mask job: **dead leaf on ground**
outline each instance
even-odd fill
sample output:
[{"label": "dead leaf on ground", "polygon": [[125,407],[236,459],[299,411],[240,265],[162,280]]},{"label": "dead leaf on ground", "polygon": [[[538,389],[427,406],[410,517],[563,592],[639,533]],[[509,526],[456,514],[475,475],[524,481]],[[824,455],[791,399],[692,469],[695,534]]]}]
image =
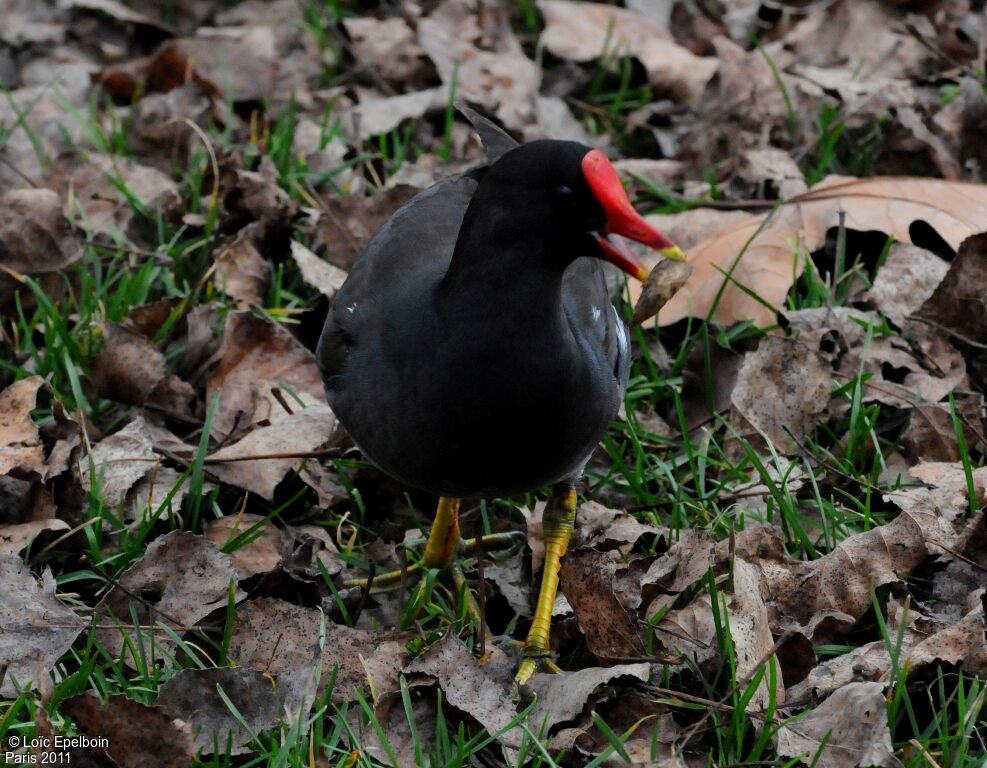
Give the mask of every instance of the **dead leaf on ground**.
[{"label": "dead leaf on ground", "polygon": [[248,513],[239,513],[218,518],[207,525],[204,532],[207,539],[211,541],[221,550],[232,540],[244,543],[228,553],[237,572],[237,577],[241,581],[255,575],[270,572],[282,562],[283,536],[280,530],[261,516]]},{"label": "dead leaf on ground", "polygon": [[[956,427],[950,405],[942,403],[924,403],[915,408],[911,413],[909,425],[902,437],[906,454],[910,459],[922,462],[956,462],[961,460]],[[967,446],[976,446],[982,423],[983,400],[980,395],[956,396],[954,401],[961,433]]]},{"label": "dead leaf on ground", "polygon": [[81,258],[82,250],[80,240],[74,233],[63,213],[62,201],[55,192],[45,189],[10,190],[0,195],[0,310],[4,310],[17,290],[27,293],[26,289],[18,289],[19,283],[11,273],[18,275],[39,276],[57,272]]},{"label": "dead leaf on ground", "polygon": [[333,539],[326,529],[317,525],[306,524],[297,526],[286,526],[283,535],[287,540],[283,565],[284,571],[294,578],[305,581],[321,581],[325,575],[334,576],[342,572],[346,566]]},{"label": "dead leaf on ground", "polygon": [[583,546],[588,546],[601,550],[608,550],[616,547],[625,552],[629,552],[641,537],[647,535],[667,535],[667,530],[642,522],[636,517],[622,510],[611,509],[595,501],[586,501],[578,507],[571,549],[577,549]]},{"label": "dead leaf on ground", "polygon": [[[774,643],[769,622],[768,610],[761,593],[762,571],[755,565],[737,557],[732,560],[732,581],[725,576],[718,578],[720,592],[728,595],[726,607],[738,677],[748,680],[772,650]],[[718,655],[717,625],[709,592],[701,592],[688,605],[670,610],[656,627],[656,635],[664,647],[676,653],[680,653],[697,663],[702,664]],[[768,686],[769,678],[766,674],[748,704],[748,709],[761,710],[766,707],[772,695]],[[777,701],[784,701],[784,688],[779,675],[775,696]]]},{"label": "dead leaf on ground", "polygon": [[640,61],[647,71],[651,83],[665,92],[695,105],[718,67],[716,59],[699,57],[674,42],[668,29],[637,13],[601,3],[573,2],[566,0],[539,0],[537,5],[546,19],[540,42],[551,52],[561,58],[579,61],[589,61],[606,55],[619,56],[629,53]]},{"label": "dead leaf on ground", "polygon": [[[155,705],[175,719],[187,723],[195,740],[195,750],[204,755],[213,754],[216,744],[220,754],[241,754],[250,750],[244,747],[256,735],[273,727],[281,715],[279,703],[271,679],[261,672],[253,669],[221,668],[217,669],[183,669],[161,686]],[[235,706],[236,716],[219,691]]]},{"label": "dead leaf on ground", "polygon": [[536,705],[529,719],[537,732],[549,733],[555,725],[573,720],[579,716],[591,695],[600,688],[619,678],[631,677],[643,682],[648,682],[651,669],[647,662],[612,666],[608,668],[593,667],[573,672],[564,672],[553,674],[536,674],[525,686],[525,693],[536,696]]},{"label": "dead leaf on ground", "polygon": [[345,111],[341,120],[354,142],[362,142],[395,129],[406,120],[421,118],[427,112],[445,107],[448,100],[446,89],[432,88],[424,90],[384,97],[365,97]]},{"label": "dead leaf on ground", "polygon": [[823,768],[853,768],[871,766],[890,768],[901,765],[894,756],[890,735],[883,683],[853,682],[844,686],[833,693],[820,705],[800,719],[782,726],[778,732],[778,753],[787,757],[800,757],[803,762]]},{"label": "dead leaf on ground", "polygon": [[318,402],[324,402],[324,386],[313,354],[298,342],[283,326],[247,312],[235,312],[229,316],[225,329],[220,363],[208,382],[206,399],[211,400],[216,393],[220,393],[220,403],[215,413],[214,428],[220,435],[230,435],[235,425],[240,429],[255,424],[258,420],[269,418],[269,413],[257,413],[258,405],[266,401],[273,387],[283,387],[297,393],[309,395]]},{"label": "dead leaf on ground", "polygon": [[99,235],[118,237],[122,235],[140,242],[141,210],[149,218],[161,217],[173,222],[181,218],[182,202],[178,185],[161,170],[143,165],[124,157],[110,157],[99,154],[88,154],[84,157],[73,154],[66,154],[59,157],[46,179],[46,185],[74,203],[71,209],[75,222],[92,237]]},{"label": "dead leaf on ground", "polygon": [[[916,316],[931,321],[935,327],[942,327],[955,334],[952,339],[967,350],[966,356],[976,373],[977,380],[982,384],[987,383],[987,368],[982,347],[977,344],[987,337],[987,232],[967,239],[961,245],[945,276],[931,296],[916,312]],[[982,230],[987,220],[987,213],[981,210],[976,231]],[[983,195],[987,200],[987,191]]]},{"label": "dead leaf on ground", "polygon": [[405,666],[403,672],[428,675],[436,678],[449,703],[472,716],[492,735],[500,733],[499,740],[511,742],[516,741],[512,732],[502,733],[516,715],[515,707],[507,689],[485,673],[485,668],[477,661],[459,638],[452,634],[448,634]]},{"label": "dead leaf on ground", "polygon": [[54,519],[38,520],[16,524],[0,524],[0,554],[18,555],[43,531],[68,531],[70,527],[64,520]]},{"label": "dead leaf on ground", "polygon": [[0,553],[0,628],[0,670],[7,672],[0,680],[0,696],[9,699],[18,697],[18,688],[32,687],[41,692],[43,702],[51,696],[52,686],[49,674],[59,659],[69,650],[75,639],[86,625],[75,613],[56,599],[56,584],[50,569],[45,569],[40,584],[19,557]]},{"label": "dead leaf on ground", "polygon": [[750,199],[789,199],[807,191],[807,186],[802,173],[795,161],[789,153],[774,147],[759,149],[751,149],[739,158],[736,174],[732,181],[734,188],[740,187],[738,197]]},{"label": "dead leaf on ground", "polygon": [[[847,228],[863,231],[879,230],[902,242],[910,242],[912,224],[925,221],[951,248],[957,248],[964,239],[980,230],[987,215],[987,186],[925,178],[884,178],[854,179],[832,176],[782,206],[772,215],[755,216],[729,227],[691,249],[687,256],[694,270],[686,284],[658,314],[662,327],[689,316],[702,318],[712,311],[713,322],[728,326],[748,319],[763,327],[775,323],[773,308],[781,308],[792,284],[805,267],[805,259],[796,254],[813,252],[824,244],[827,230],[838,225],[838,211],[845,211]],[[766,305],[748,295],[734,282],[755,293]],[[729,282],[723,273],[732,275]]]},{"label": "dead leaf on ground", "polygon": [[616,565],[610,557],[594,550],[583,549],[568,553],[563,559],[560,574],[560,588],[574,610],[588,648],[597,657],[610,660],[622,660],[639,659],[647,655],[641,632],[635,617],[628,613],[614,594],[613,585]]},{"label": "dead leaf on ground", "polygon": [[94,445],[89,456],[82,457],[79,462],[80,477],[83,489],[88,491],[90,487],[96,487],[107,508],[116,509],[121,505],[132,487],[150,472],[159,458],[153,451],[152,440],[143,417],[138,417],[121,429]]},{"label": "dead leaf on ground", "polygon": [[74,720],[80,734],[108,744],[105,748],[95,747],[78,750],[77,756],[90,761],[106,754],[119,768],[142,768],[148,764],[165,768],[186,768],[192,761],[195,750],[189,724],[156,706],[146,706],[123,695],[111,696],[104,705],[92,691],[66,699],[59,704],[59,709]]},{"label": "dead leaf on ground", "polygon": [[39,376],[32,376],[10,385],[0,393],[0,475],[11,475],[18,477],[34,474],[39,474],[43,471],[45,456],[39,428],[32,418],[31,413],[36,407],[38,393],[44,385],[44,380]]},{"label": "dead leaf on ground", "polygon": [[[909,469],[909,475],[929,487],[904,487],[888,493],[883,497],[908,514],[919,520],[935,520],[936,526],[925,524],[925,536],[931,553],[940,554],[935,545],[953,546],[959,533],[957,529],[964,517],[970,513],[971,506],[968,496],[967,476],[963,467],[959,462],[921,462]],[[987,466],[972,470],[973,489],[976,496],[974,506],[981,506],[987,498]]]},{"label": "dead leaf on ground", "polygon": [[[336,704],[353,700],[359,690],[369,686],[377,696],[398,690],[398,673],[411,656],[404,646],[414,634],[405,632],[377,632],[347,627],[327,620],[321,612],[272,599],[258,599],[239,608],[230,643],[230,655],[239,665],[253,668],[274,676],[278,682],[279,694],[291,717],[307,712],[317,694],[325,691],[330,680],[335,679],[331,700]],[[325,629],[324,644],[320,650],[320,639],[323,625]],[[321,678],[315,678],[317,664],[321,664]]]},{"label": "dead leaf on ground", "polygon": [[[206,538],[181,531],[173,531],[154,540],[140,559],[120,576],[116,585],[105,595],[96,608],[101,626],[97,631],[100,640],[113,655],[134,663],[130,656],[143,646],[146,657],[170,656],[175,644],[158,626],[163,624],[169,626],[180,634],[193,628],[199,620],[218,608],[225,608],[230,596],[229,587],[236,579],[236,571],[229,556],[222,553]],[[135,614],[143,629],[138,634],[132,629]],[[235,591],[234,599],[242,599],[243,595]]]},{"label": "dead leaf on ground", "polygon": [[271,265],[260,254],[247,234],[242,231],[238,235],[219,249],[215,259],[214,281],[218,287],[240,305],[260,305],[271,278]]},{"label": "dead leaf on ground", "polygon": [[807,706],[820,699],[826,698],[836,691],[853,682],[875,682],[881,680],[891,665],[887,644],[883,639],[858,646],[847,653],[823,661],[811,669],[806,678],[795,685],[788,688],[785,699],[793,704]]},{"label": "dead leaf on ground", "polygon": [[[900,408],[911,408],[923,401],[937,402],[956,389],[965,387],[967,375],[963,357],[942,334],[931,328],[917,324],[908,324],[906,337],[885,334],[882,321],[876,314],[847,307],[833,307],[788,311],[784,313],[793,335],[836,365],[836,381],[846,383],[863,372],[871,375],[863,383],[863,402],[878,402]],[[830,401],[828,408],[830,418],[842,418],[849,407],[849,397]]]},{"label": "dead leaf on ground", "polygon": [[501,562],[488,563],[484,565],[484,577],[497,586],[498,591],[507,601],[511,608],[520,616],[529,617],[533,615],[531,592],[532,586],[530,577],[525,573],[523,565],[523,552],[518,552]]},{"label": "dead leaf on ground", "polygon": [[342,24],[351,40],[354,56],[358,62],[389,82],[402,85],[419,80],[427,66],[424,60],[425,52],[417,43],[414,31],[403,18],[395,17],[380,19],[369,17],[344,18]]},{"label": "dead leaf on ground", "polygon": [[761,339],[756,351],[747,354],[741,367],[731,398],[731,422],[739,435],[759,447],[766,440],[783,452],[799,451],[792,438],[801,440],[812,432],[826,407],[834,384],[831,368],[818,352],[806,344],[788,338],[769,336]]},{"label": "dead leaf on ground", "polygon": [[317,244],[324,245],[327,258],[330,263],[344,270],[350,269],[369,241],[385,222],[403,205],[412,199],[421,189],[405,184],[399,184],[372,195],[332,196],[323,198],[318,225]]},{"label": "dead leaf on ground", "polygon": [[[361,735],[362,742],[365,752],[386,766],[392,752],[398,766],[411,766],[416,764],[417,757],[422,745],[434,743],[437,724],[436,703],[433,693],[436,686],[431,684],[428,691],[423,685],[410,686],[411,713],[406,710],[404,700],[400,693],[389,693],[382,696],[375,702],[374,711],[375,722],[368,723]],[[390,752],[382,742],[381,731],[386,739]],[[375,726],[379,722],[381,733]]]},{"label": "dead leaf on ground", "polygon": [[984,610],[982,604],[966,615],[955,625],[948,627],[918,643],[904,655],[902,662],[911,672],[926,665],[943,663],[959,666],[966,675],[977,676],[984,674],[987,669],[987,643],[985,643],[985,629]]},{"label": "dead leaf on ground", "polygon": [[[174,520],[181,511],[182,505],[190,486],[190,477],[184,477],[176,470],[167,466],[155,465],[147,475],[137,481],[127,494],[124,519],[128,522],[148,522],[152,515],[160,514],[166,519],[170,514]],[[205,482],[202,489],[203,494],[208,494],[211,489],[215,487],[212,483]]]},{"label": "dead leaf on ground", "polygon": [[934,253],[908,243],[894,242],[889,249],[886,259],[878,271],[872,286],[862,297],[874,303],[879,310],[899,327],[930,298],[949,270],[949,263]]},{"label": "dead leaf on ground", "polygon": [[476,8],[466,0],[443,0],[431,14],[418,22],[418,41],[436,67],[444,85],[448,87],[455,81],[457,94],[490,109],[509,129],[519,129],[534,121],[534,104],[541,80],[541,69],[525,55],[510,25],[508,4],[499,2],[487,3],[481,8]]},{"label": "dead leaf on ground", "polygon": [[170,372],[164,355],[147,337],[127,327],[109,322],[93,325],[91,330],[93,341],[100,344],[100,351],[91,362],[91,378],[99,395],[125,404],[138,405],[150,403],[170,413],[192,418],[192,405],[196,400],[196,392],[189,384]]},{"label": "dead leaf on ground", "polygon": [[[290,471],[304,464],[307,459],[290,455],[313,452],[331,440],[336,431],[337,419],[328,406],[314,405],[286,416],[270,425],[256,428],[240,440],[224,447],[206,457],[209,472],[224,482],[256,493],[269,501],[273,500],[276,487]],[[242,460],[246,457],[259,457],[251,460]],[[276,458],[286,454],[288,458]]]},{"label": "dead leaf on ground", "polygon": [[298,266],[302,276],[306,283],[315,288],[331,301],[348,276],[346,272],[328,261],[320,258],[309,249],[292,239],[291,244],[291,255]]}]

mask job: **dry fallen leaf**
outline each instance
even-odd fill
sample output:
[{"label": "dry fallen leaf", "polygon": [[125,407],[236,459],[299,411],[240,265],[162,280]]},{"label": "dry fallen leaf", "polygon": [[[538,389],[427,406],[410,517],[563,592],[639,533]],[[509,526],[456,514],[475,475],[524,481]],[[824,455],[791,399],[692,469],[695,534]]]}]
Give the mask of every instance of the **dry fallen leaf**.
[{"label": "dry fallen leaf", "polygon": [[852,682],[835,691],[820,705],[801,718],[782,726],[778,732],[778,753],[787,757],[800,757],[802,762],[823,768],[852,768],[874,766],[889,768],[900,766],[900,762],[894,757],[889,730],[883,683]]},{"label": "dry fallen leaf", "polygon": [[0,475],[11,475],[21,477],[31,474],[41,474],[44,466],[44,451],[39,428],[31,417],[31,411],[35,409],[38,393],[45,381],[39,376],[33,376],[14,383],[0,393]]},{"label": "dry fallen leaf", "polygon": [[[224,482],[253,492],[268,500],[273,500],[276,487],[290,471],[302,465],[307,459],[291,456],[314,451],[331,440],[336,431],[337,419],[328,406],[314,405],[286,416],[268,426],[258,427],[236,442],[219,449],[205,458],[210,472]],[[246,457],[259,457],[252,460],[242,460]],[[277,458],[284,454],[287,458]]]},{"label": "dry fallen leaf", "polygon": [[205,536],[221,550],[233,539],[240,543],[229,555],[237,572],[237,577],[241,581],[255,575],[272,571],[282,562],[283,536],[280,530],[261,516],[248,513],[239,513],[218,518],[207,525],[204,532]]},{"label": "dry fallen leaf", "polygon": [[70,526],[63,520],[57,519],[45,519],[16,524],[0,524],[0,554],[19,555],[42,531],[60,531],[69,530]]},{"label": "dry fallen leaf", "polygon": [[[180,634],[194,627],[196,623],[215,609],[225,607],[230,597],[230,585],[236,581],[236,572],[229,555],[223,554],[207,538],[182,531],[173,531],[154,540],[140,559],[120,576],[116,584],[95,607],[101,626],[97,631],[100,640],[113,655],[134,663],[131,654],[142,648],[147,657],[171,654],[175,644],[157,625],[167,625]],[[139,619],[142,629],[138,634],[133,629],[133,614]],[[242,593],[234,592],[234,599],[242,599]]]},{"label": "dry fallen leaf", "polygon": [[138,417],[123,428],[94,445],[90,455],[79,460],[82,487],[87,491],[91,487],[97,488],[106,506],[114,510],[121,505],[132,487],[150,472],[159,459],[153,451],[152,440],[143,417]]},{"label": "dry fallen leaf", "polygon": [[501,563],[491,563],[484,565],[484,578],[496,585],[499,592],[507,601],[511,608],[519,615],[525,617],[529,617],[533,614],[531,593],[532,587],[531,579],[525,572],[523,565],[523,552],[517,552]]},{"label": "dry fallen leaf", "polygon": [[[919,324],[909,324],[907,337],[885,334],[882,321],[876,314],[846,307],[833,307],[788,311],[784,312],[793,336],[837,365],[836,379],[841,382],[848,382],[863,372],[869,374],[863,385],[863,402],[879,402],[899,408],[910,408],[922,401],[937,402],[956,389],[965,387],[967,375],[963,357],[938,331]],[[850,406],[846,396],[829,404],[830,416],[842,416]]]},{"label": "dry fallen leaf", "polygon": [[219,249],[215,258],[214,282],[225,293],[236,300],[239,305],[260,305],[271,278],[271,267],[269,262],[263,258],[247,234],[242,231],[238,235]]},{"label": "dry fallen leaf", "polygon": [[[195,750],[204,755],[213,754],[217,744],[219,754],[241,754],[247,751],[244,747],[254,736],[273,727],[277,722],[281,713],[274,686],[268,676],[257,670],[220,668],[216,669],[182,669],[159,689],[156,706],[175,719],[187,723],[195,740]],[[235,706],[236,716],[219,691]]]},{"label": "dry fallen leaf", "polygon": [[[190,478],[181,476],[177,470],[167,466],[155,465],[149,473],[135,483],[127,494],[124,519],[128,522],[148,522],[153,514],[167,518],[170,514],[173,520],[177,518],[190,486]],[[207,494],[215,485],[206,481],[202,488],[203,494]]]},{"label": "dry fallen leaf", "polygon": [[142,405],[150,402],[165,411],[187,417],[192,416],[192,404],[196,399],[196,392],[189,384],[169,372],[165,356],[146,336],[124,326],[109,322],[104,322],[91,327],[92,341],[100,343],[100,350],[91,363],[91,378],[99,395],[125,404]]},{"label": "dry fallen leaf", "polygon": [[757,349],[744,358],[731,399],[731,423],[739,435],[759,447],[766,439],[781,452],[799,451],[792,439],[801,440],[815,428],[819,416],[825,409],[834,385],[832,370],[824,358],[809,345],[789,338],[770,336],[762,338]]},{"label": "dry fallen leaf", "polygon": [[597,549],[605,550],[617,547],[623,551],[629,551],[641,537],[646,535],[667,534],[665,530],[641,521],[636,517],[622,510],[610,509],[595,501],[587,501],[578,507],[576,521],[571,548],[576,549],[585,546],[591,546]]},{"label": "dry fallen leaf", "polygon": [[[953,339],[967,351],[965,355],[975,372],[974,378],[982,384],[987,383],[987,365],[984,361],[983,349],[976,344],[987,337],[987,232],[967,239],[961,245],[945,276],[933,293],[917,311],[915,316],[929,321],[936,327],[944,328],[953,333]],[[987,227],[985,215],[981,212],[975,231],[980,231]]]},{"label": "dry fallen leaf", "polygon": [[944,663],[958,666],[968,675],[983,675],[987,669],[987,643],[985,643],[985,629],[984,610],[982,605],[971,611],[953,626],[948,627],[918,643],[905,654],[902,662],[912,672],[926,665]]},{"label": "dry fallen leaf", "polygon": [[636,619],[626,611],[612,590],[616,563],[606,554],[586,549],[569,552],[563,560],[560,572],[560,589],[574,610],[588,648],[598,658],[610,660],[627,660],[638,659],[647,656],[643,639]]},{"label": "dry fallen leaf", "polygon": [[82,254],[81,245],[64,216],[62,202],[56,193],[47,189],[24,189],[8,191],[0,195],[0,310],[5,310],[19,284],[12,274],[34,276],[57,272],[80,258]]},{"label": "dry fallen leaf", "polygon": [[403,85],[415,79],[423,68],[424,50],[416,43],[414,31],[403,18],[395,17],[380,19],[369,17],[344,18],[342,24],[351,40],[355,58],[363,65],[370,68],[386,80]]},{"label": "dry fallen leaf", "polygon": [[[509,691],[489,676],[459,638],[452,634],[448,634],[404,667],[404,672],[429,675],[437,679],[449,703],[472,716],[492,735],[502,732],[516,715]],[[500,739],[511,741],[512,733],[501,733]]]},{"label": "dry fallen leaf", "polygon": [[[365,752],[386,766],[391,760],[390,754],[394,755],[396,762],[390,762],[399,766],[414,766],[423,744],[434,744],[437,722],[436,703],[431,693],[437,687],[433,684],[424,691],[425,685],[410,687],[411,714],[407,713],[403,696],[399,693],[384,694],[375,702],[374,711],[375,722],[368,723],[360,734]],[[382,735],[388,744],[386,748],[382,741]]]},{"label": "dry fallen leaf", "polygon": [[82,156],[66,154],[59,157],[46,179],[46,184],[64,197],[72,196],[74,221],[92,237],[100,235],[118,238],[121,234],[140,241],[141,209],[151,216],[161,216],[166,220],[174,221],[180,218],[182,206],[178,185],[165,173],[155,168],[142,165],[127,158],[93,154]]},{"label": "dry fallen leaf", "polygon": [[892,664],[887,644],[883,639],[858,646],[847,653],[825,660],[812,668],[805,679],[787,689],[786,700],[792,704],[807,705],[817,700],[826,698],[849,683],[858,682],[874,682],[881,680]]},{"label": "dry fallen leaf", "polygon": [[296,393],[309,395],[318,402],[324,402],[324,386],[312,353],[300,344],[283,326],[245,312],[236,312],[229,316],[225,329],[220,363],[208,382],[207,400],[219,393],[220,403],[216,411],[214,429],[221,435],[229,435],[236,426],[241,429],[271,416],[267,411],[258,412],[258,407],[268,399],[273,388],[282,387]]},{"label": "dry fallen leaf", "polygon": [[[948,403],[924,403],[915,408],[911,413],[909,425],[902,437],[905,453],[910,459],[922,462],[955,462],[960,460],[960,451],[952,411]],[[976,445],[983,404],[982,395],[972,395],[955,397],[955,408],[960,424],[960,431],[967,445]]]},{"label": "dry fallen leaf", "polygon": [[718,67],[718,62],[712,58],[699,57],[674,42],[668,29],[637,13],[605,4],[564,0],[540,0],[537,4],[546,21],[540,42],[553,54],[562,58],[581,61],[629,53],[640,61],[647,71],[651,83],[659,88],[695,105]]},{"label": "dry fallen leaf", "polygon": [[949,263],[931,252],[903,242],[893,242],[883,264],[878,271],[872,286],[862,297],[871,301],[887,317],[900,326],[931,297],[937,286],[941,283],[949,268]]},{"label": "dry fallen leaf", "polygon": [[291,244],[291,255],[297,264],[305,282],[315,288],[326,297],[331,300],[345,281],[347,276],[346,272],[328,261],[322,259],[306,247],[293,240]]},{"label": "dry fallen leaf", "polygon": [[342,269],[349,269],[373,236],[388,219],[403,205],[412,199],[421,189],[405,184],[399,184],[372,195],[332,196],[324,198],[318,225],[317,244],[324,246],[328,261]]},{"label": "dry fallen leaf", "polygon": [[0,696],[9,699],[17,698],[19,688],[33,687],[41,692],[44,701],[50,696],[52,686],[49,674],[57,662],[68,650],[86,624],[75,613],[56,599],[56,584],[50,570],[46,569],[39,583],[18,556],[0,553],[0,666],[5,672],[0,681]]},{"label": "dry fallen leaf", "polygon": [[[375,696],[398,690],[398,673],[410,656],[405,646],[413,634],[405,632],[377,632],[347,627],[327,620],[321,612],[272,599],[258,599],[239,607],[230,644],[230,656],[240,666],[250,667],[274,676],[277,680],[279,694],[290,716],[297,717],[298,711],[307,712],[317,694],[325,691],[330,679],[335,679],[331,699],[336,704],[354,699],[361,688],[369,687]],[[319,640],[324,627],[324,643]],[[317,665],[321,676],[316,677]]]},{"label": "dry fallen leaf", "polygon": [[537,732],[548,734],[555,725],[576,719],[594,691],[618,678],[629,676],[645,683],[650,677],[650,664],[644,663],[612,666],[608,668],[593,667],[573,672],[564,672],[553,674],[538,674],[532,677],[525,687],[525,692],[535,695],[536,701],[530,720]]},{"label": "dry fallen leaf", "polygon": [[[910,242],[910,228],[917,222],[925,222],[955,250],[966,237],[979,231],[987,216],[987,186],[936,179],[879,177],[859,180],[833,176],[782,205],[773,215],[754,216],[729,227],[689,250],[688,259],[695,269],[686,284],[659,313],[659,323],[664,326],[689,316],[704,318],[711,313],[713,321],[726,326],[749,319],[761,326],[774,325],[774,308],[781,308],[792,284],[805,266],[805,259],[795,254],[812,252],[824,244],[827,230],[838,225],[838,211],[846,211],[846,227],[859,231],[879,230],[903,242]],[[754,292],[767,306],[747,294],[739,286]]]},{"label": "dry fallen leaf", "polygon": [[192,761],[195,750],[189,724],[156,706],[146,706],[123,695],[112,696],[103,705],[96,694],[90,691],[62,701],[58,708],[74,721],[79,732],[98,744],[105,743],[106,747],[79,748],[74,763],[89,760],[89,764],[103,765],[99,758],[105,755],[112,759],[112,764],[121,768],[143,768],[149,764],[163,768],[186,768]]},{"label": "dry fallen leaf", "polygon": [[397,128],[403,121],[422,117],[426,112],[444,107],[447,101],[447,94],[444,89],[434,88],[387,97],[365,98],[345,111],[341,121],[355,141],[364,141]]},{"label": "dry fallen leaf", "polygon": [[443,0],[433,12],[418,22],[418,42],[434,63],[443,82],[447,87],[455,81],[457,95],[478,103],[491,110],[509,129],[519,129],[534,121],[535,100],[541,80],[541,69],[525,55],[510,26],[509,4],[501,2],[486,3],[479,9],[467,0]]}]

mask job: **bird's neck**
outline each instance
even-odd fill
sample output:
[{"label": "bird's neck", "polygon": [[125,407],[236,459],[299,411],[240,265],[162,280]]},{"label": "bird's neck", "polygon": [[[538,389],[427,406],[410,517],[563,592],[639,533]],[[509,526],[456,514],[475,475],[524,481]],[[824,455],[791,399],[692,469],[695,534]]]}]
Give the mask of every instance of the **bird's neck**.
[{"label": "bird's neck", "polygon": [[569,261],[560,250],[557,236],[545,229],[544,222],[535,219],[525,211],[508,210],[496,200],[486,200],[481,187],[466,212],[449,267],[438,288],[440,302],[477,303],[487,307],[501,305],[517,310],[561,312],[561,297],[563,276]]}]

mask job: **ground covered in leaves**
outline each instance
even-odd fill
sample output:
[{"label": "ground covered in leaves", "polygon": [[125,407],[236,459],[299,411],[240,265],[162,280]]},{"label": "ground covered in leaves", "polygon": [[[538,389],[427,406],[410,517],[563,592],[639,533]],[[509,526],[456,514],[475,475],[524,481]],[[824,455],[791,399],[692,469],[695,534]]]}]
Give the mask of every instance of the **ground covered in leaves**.
[{"label": "ground covered in leaves", "polygon": [[[74,765],[565,766],[661,765],[974,766],[984,759],[987,442],[987,169],[986,10],[978,0],[646,2],[499,1],[193,0],[127,6],[117,0],[7,1],[0,36],[0,646],[0,746],[9,764],[39,755],[56,734],[85,735],[95,743],[58,751]],[[415,563],[435,500],[396,484],[363,462],[326,405],[312,353],[328,304],[375,228],[422,187],[484,161],[456,99],[485,112],[519,138],[566,137],[604,148],[617,160],[635,203],[691,255],[685,274],[656,269],[646,288],[616,286],[635,321],[635,364],[624,410],[587,470],[574,543],[563,565],[552,639],[563,673],[536,676],[517,701],[510,688],[542,560],[540,494],[464,507],[465,533],[525,531],[505,549],[463,559],[495,640],[480,642],[446,580],[431,573],[424,613],[409,616],[406,587],[370,594],[346,581]]]}]

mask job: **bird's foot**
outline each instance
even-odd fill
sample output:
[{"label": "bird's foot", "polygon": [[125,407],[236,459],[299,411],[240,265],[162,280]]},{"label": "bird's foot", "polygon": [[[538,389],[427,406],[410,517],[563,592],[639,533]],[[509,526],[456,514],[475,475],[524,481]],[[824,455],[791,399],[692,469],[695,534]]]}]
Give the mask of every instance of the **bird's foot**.
[{"label": "bird's foot", "polygon": [[[411,564],[403,570],[390,571],[370,578],[358,578],[343,580],[343,588],[359,587],[368,588],[372,591],[381,591],[396,588],[408,582],[409,578],[422,572],[424,565],[420,562]],[[479,544],[476,538],[462,540],[459,546],[458,554],[468,556],[476,553],[482,549],[483,552],[505,549],[518,541],[526,538],[524,533],[520,531],[511,531],[502,533],[491,534],[481,537]]]},{"label": "bird's foot", "polygon": [[[492,641],[493,636],[486,624],[481,608],[469,586],[461,565],[458,561],[454,561],[446,569],[451,574],[454,588],[458,601],[459,615],[466,625],[475,627],[478,633],[482,635],[486,641]],[[421,577],[413,589],[410,597],[402,613],[400,629],[411,629],[421,617],[430,601],[439,571],[431,569]]]},{"label": "bird's foot", "polygon": [[520,698],[520,690],[535,674],[541,672],[555,674],[563,671],[553,660],[549,650],[530,645],[526,645],[523,653],[523,657],[515,676],[512,688],[512,695],[516,701]]}]

